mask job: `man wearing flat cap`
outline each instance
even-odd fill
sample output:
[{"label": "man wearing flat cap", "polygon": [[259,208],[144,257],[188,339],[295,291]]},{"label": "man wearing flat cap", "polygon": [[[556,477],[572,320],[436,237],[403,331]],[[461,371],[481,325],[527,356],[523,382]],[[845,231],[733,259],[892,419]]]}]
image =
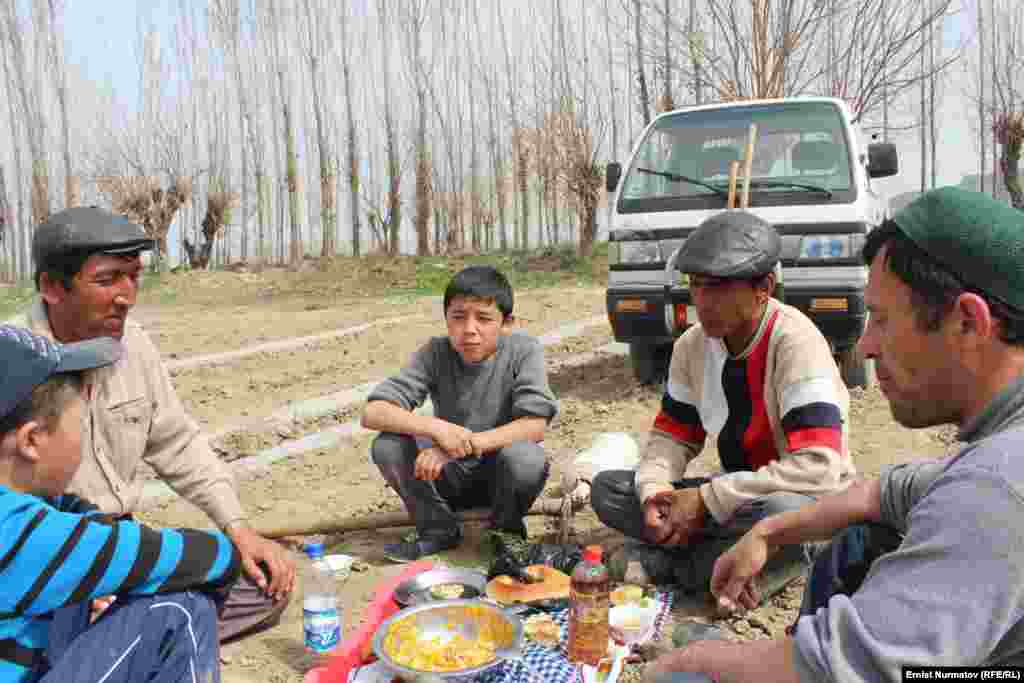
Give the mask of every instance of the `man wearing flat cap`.
[{"label": "man wearing flat cap", "polygon": [[53,215],[35,230],[32,246],[38,295],[27,310],[10,322],[64,344],[107,336],[121,340],[125,355],[114,365],[85,373],[88,412],[82,438],[83,460],[69,490],[94,503],[104,512],[122,514],[135,512],[142,498],[141,462],[149,464],[172,489],[204,511],[234,542],[242,558],[245,577],[234,586],[221,613],[218,628],[222,642],[277,624],[294,582],[295,566],[285,548],[258,535],[248,524],[229,469],[214,453],[182,405],[159,354],[148,335],[127,316],[136,301],[142,269],[141,252],[153,248],[153,242],[136,223],[96,207],[74,207]]},{"label": "man wearing flat cap", "polygon": [[[773,228],[750,212],[729,210],[709,218],[690,235],[678,253],[675,268],[686,275],[699,322],[688,329],[675,343],[663,399],[637,471],[607,471],[596,476],[592,485],[592,504],[601,521],[629,536],[623,553],[612,558],[613,573],[630,561],[639,561],[655,583],[672,583],[690,592],[707,595],[714,561],[758,520],[814,502],[815,497],[845,488],[856,474],[847,447],[848,394],[825,338],[806,315],[772,297],[782,241]],[[776,592],[807,569],[802,548],[796,547],[776,558],[769,592]],[[686,477],[688,466],[709,440],[717,449],[723,473],[709,478]]]},{"label": "man wearing flat cap", "polygon": [[699,642],[662,658],[648,669],[648,680],[696,680],[666,672],[699,672],[723,681],[849,681],[907,681],[912,667],[924,667],[922,677],[932,678],[937,667],[997,667],[1009,673],[1024,663],[1024,499],[1024,213],[979,193],[944,187],[922,195],[869,235],[862,255],[871,268],[865,298],[871,315],[859,346],[866,357],[874,358],[879,382],[897,422],[912,429],[955,423],[960,443],[947,457],[887,467],[878,478],[856,482],[842,492],[759,523],[716,565],[711,589],[724,608],[752,607],[752,585],[766,560],[787,544],[833,539],[816,558],[798,620],[786,638],[739,644]]}]

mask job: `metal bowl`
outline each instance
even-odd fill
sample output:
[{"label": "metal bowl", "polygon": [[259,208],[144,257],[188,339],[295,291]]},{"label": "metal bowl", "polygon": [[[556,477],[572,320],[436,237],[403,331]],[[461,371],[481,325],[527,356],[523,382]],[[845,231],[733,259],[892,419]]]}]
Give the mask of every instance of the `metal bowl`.
[{"label": "metal bowl", "polygon": [[487,581],[486,575],[481,572],[467,569],[451,568],[439,568],[420,573],[399,585],[395,591],[394,598],[397,603],[402,606],[409,606],[422,603],[440,600],[430,592],[437,586],[445,584],[455,584],[462,587],[462,595],[456,595],[452,598],[467,600],[483,596],[485,592]]},{"label": "metal bowl", "polygon": [[[424,603],[403,609],[385,621],[376,629],[372,643],[373,651],[380,661],[397,676],[409,683],[458,683],[469,680],[509,659],[520,655],[523,641],[523,625],[519,618],[507,613],[499,607],[479,600],[450,600]],[[410,624],[415,627],[416,641],[425,643],[437,637],[446,639],[458,634],[470,640],[476,640],[484,628],[492,633],[497,649],[495,659],[476,667],[447,672],[437,672],[409,668],[398,663],[386,647],[387,636],[393,628]]]}]

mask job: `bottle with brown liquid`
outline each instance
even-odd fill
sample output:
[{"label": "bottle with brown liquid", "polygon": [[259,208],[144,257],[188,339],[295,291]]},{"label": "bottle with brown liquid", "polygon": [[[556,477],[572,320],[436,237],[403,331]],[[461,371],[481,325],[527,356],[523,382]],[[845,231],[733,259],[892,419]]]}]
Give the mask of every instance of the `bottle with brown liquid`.
[{"label": "bottle with brown liquid", "polygon": [[609,638],[609,614],[610,582],[607,569],[602,562],[602,550],[600,546],[593,545],[585,547],[582,560],[573,571],[571,578],[568,635],[568,659],[573,662],[596,666],[607,653]]}]

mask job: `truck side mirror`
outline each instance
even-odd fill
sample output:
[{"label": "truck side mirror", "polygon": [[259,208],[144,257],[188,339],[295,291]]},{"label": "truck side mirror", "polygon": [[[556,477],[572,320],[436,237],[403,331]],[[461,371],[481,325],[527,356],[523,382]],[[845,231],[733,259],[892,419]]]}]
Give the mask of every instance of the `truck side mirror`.
[{"label": "truck side mirror", "polygon": [[620,162],[608,162],[606,169],[606,188],[609,193],[614,192],[620,179],[622,170]]},{"label": "truck side mirror", "polygon": [[891,143],[873,143],[868,146],[868,160],[867,171],[870,178],[881,178],[895,175],[899,172],[898,155],[895,145]]}]

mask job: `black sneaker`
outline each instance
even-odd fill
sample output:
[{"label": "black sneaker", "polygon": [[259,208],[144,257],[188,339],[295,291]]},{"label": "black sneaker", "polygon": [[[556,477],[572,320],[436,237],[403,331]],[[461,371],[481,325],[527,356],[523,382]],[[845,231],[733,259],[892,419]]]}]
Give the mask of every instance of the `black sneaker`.
[{"label": "black sneaker", "polygon": [[384,557],[396,563],[406,563],[416,561],[424,557],[455,548],[461,543],[461,533],[423,537],[414,537],[413,539],[391,544],[386,544],[383,549]]}]

